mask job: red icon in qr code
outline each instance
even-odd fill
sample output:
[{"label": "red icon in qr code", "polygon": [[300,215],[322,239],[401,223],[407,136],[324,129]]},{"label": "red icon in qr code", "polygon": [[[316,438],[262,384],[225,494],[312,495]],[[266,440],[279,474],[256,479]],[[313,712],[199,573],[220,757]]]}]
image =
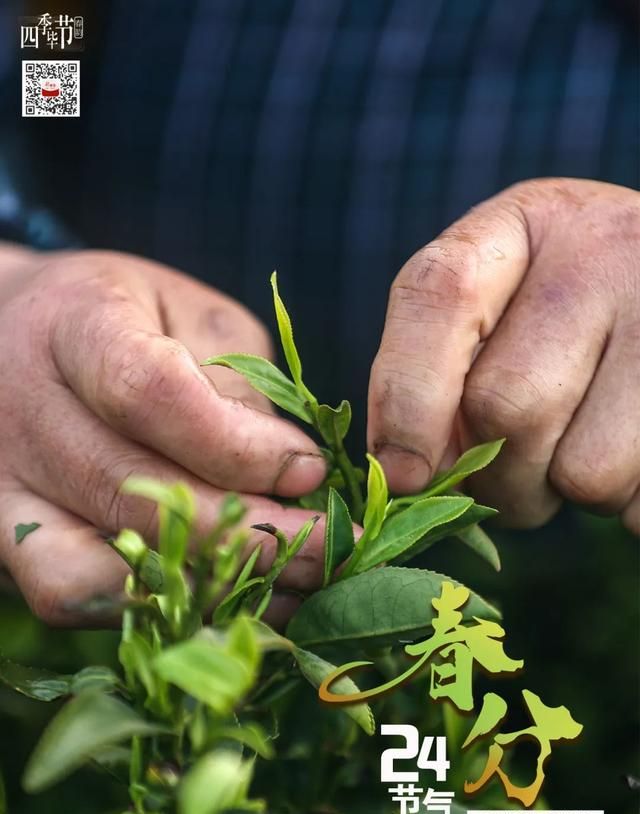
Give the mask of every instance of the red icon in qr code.
[{"label": "red icon in qr code", "polygon": [[41,87],[41,95],[44,97],[56,97],[60,95],[60,83],[59,79],[53,78],[41,79],[40,83]]}]

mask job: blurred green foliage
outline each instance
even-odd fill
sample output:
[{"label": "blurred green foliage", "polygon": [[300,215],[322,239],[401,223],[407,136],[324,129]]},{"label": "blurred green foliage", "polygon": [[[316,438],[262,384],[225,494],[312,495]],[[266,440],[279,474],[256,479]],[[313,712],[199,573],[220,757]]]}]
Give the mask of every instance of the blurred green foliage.
[{"label": "blurred green foliage", "polygon": [[[612,814],[636,814],[639,800],[625,785],[624,774],[639,774],[640,548],[615,520],[601,520],[567,508],[554,522],[540,531],[495,534],[503,560],[502,574],[495,574],[461,544],[444,540],[428,552],[428,566],[452,574],[503,607],[507,654],[526,661],[526,684],[551,705],[566,704],[586,729],[578,742],[556,748],[548,766],[545,796],[551,806],[603,808]],[[353,814],[391,811],[391,806],[374,808],[370,799],[380,796],[378,765],[381,740],[361,737],[349,757],[345,753],[344,717],[317,704],[311,688],[293,687],[305,709],[304,717],[294,710],[280,722],[280,736],[276,742],[279,758],[258,773],[258,792],[273,798],[274,809],[307,812],[326,789],[315,788],[330,779],[347,790],[341,793],[341,809]],[[28,756],[55,707],[34,702],[0,686],[0,764],[6,782],[9,814],[94,814],[122,810],[127,796],[109,777],[85,769],[43,795],[31,798],[20,791],[20,777]],[[116,667],[117,631],[52,631],[33,618],[18,597],[0,597],[0,653],[16,661],[70,673],[89,663]],[[435,711],[425,703],[425,688],[420,683],[374,706],[378,722],[397,720],[418,725],[424,735],[437,726]],[[517,709],[522,681],[500,682],[499,691]],[[278,796],[294,802],[295,808],[279,809]],[[484,679],[480,679],[478,693],[484,689]]]}]

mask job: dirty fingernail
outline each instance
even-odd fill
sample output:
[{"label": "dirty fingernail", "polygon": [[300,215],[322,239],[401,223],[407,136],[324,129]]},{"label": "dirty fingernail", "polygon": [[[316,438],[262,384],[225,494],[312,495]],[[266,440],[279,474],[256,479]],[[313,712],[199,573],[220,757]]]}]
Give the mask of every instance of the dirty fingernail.
[{"label": "dirty fingernail", "polygon": [[431,478],[432,469],[429,463],[421,453],[396,445],[387,443],[376,448],[375,455],[382,466],[392,491],[400,493],[416,493],[425,487]]},{"label": "dirty fingernail", "polygon": [[326,473],[326,464],[322,455],[294,453],[287,461],[276,482],[275,491],[278,495],[289,497],[305,494],[311,491],[321,483]]}]

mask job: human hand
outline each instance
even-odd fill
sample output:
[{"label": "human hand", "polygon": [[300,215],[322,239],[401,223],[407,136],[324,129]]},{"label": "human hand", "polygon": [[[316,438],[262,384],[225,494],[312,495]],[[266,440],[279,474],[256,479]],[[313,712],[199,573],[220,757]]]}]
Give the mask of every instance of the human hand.
[{"label": "human hand", "polygon": [[508,440],[497,460],[485,471],[472,478],[469,487],[476,498],[500,509],[505,522],[520,528],[544,523],[566,498],[605,513],[620,513],[629,530],[640,535],[640,192],[587,180],[543,179],[520,183],[476,207],[415,255],[403,266],[392,287],[383,338],[372,370],[369,397],[368,445],[381,461],[394,491],[418,491],[428,482],[446,451],[505,436]]},{"label": "human hand", "polygon": [[[200,530],[210,528],[225,490],[244,491],[249,523],[271,522],[292,536],[312,514],[308,511],[284,508],[260,495],[298,496],[318,486],[326,468],[317,446],[292,424],[272,414],[269,404],[237,375],[220,367],[201,369],[196,360],[234,350],[269,356],[271,348],[267,332],[245,308],[222,294],[157,263],[113,252],[64,252],[41,254],[0,246],[0,450],[0,561],[9,571],[36,614],[53,625],[88,621],[75,608],[93,596],[121,591],[126,567],[99,535],[128,527],[153,538],[156,523],[155,508],[149,501],[120,493],[120,485],[132,473],[171,482],[182,480],[196,492]],[[320,580],[322,529],[317,527],[302,553],[283,575],[282,586],[305,590]],[[42,526],[16,545],[14,526],[35,521]],[[264,544],[263,567],[269,562],[273,538],[255,533]]]}]

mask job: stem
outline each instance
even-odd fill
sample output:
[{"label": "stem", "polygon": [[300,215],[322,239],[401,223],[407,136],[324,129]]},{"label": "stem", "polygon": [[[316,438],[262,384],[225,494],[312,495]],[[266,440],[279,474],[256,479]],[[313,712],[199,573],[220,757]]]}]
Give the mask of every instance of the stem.
[{"label": "stem", "polygon": [[334,452],[336,463],[344,478],[350,494],[351,500],[351,514],[353,521],[361,525],[364,513],[364,503],[362,493],[355,469],[344,448],[340,441],[332,450]]}]

